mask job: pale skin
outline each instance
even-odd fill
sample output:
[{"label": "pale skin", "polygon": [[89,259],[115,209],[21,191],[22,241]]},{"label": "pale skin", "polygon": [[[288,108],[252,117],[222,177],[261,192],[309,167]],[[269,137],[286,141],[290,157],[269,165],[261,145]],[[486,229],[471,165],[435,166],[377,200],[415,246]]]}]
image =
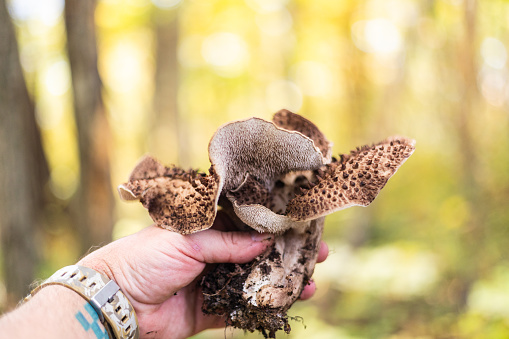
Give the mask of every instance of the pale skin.
[{"label": "pale skin", "polygon": [[[225,319],[218,316],[204,315],[201,310],[202,302],[202,295],[196,283],[211,264],[220,263],[247,263],[263,252],[273,241],[273,235],[244,232],[228,232],[212,229],[185,236],[156,227],[150,226],[137,233],[113,242],[91,253],[77,263],[96,270],[116,281],[133,306],[138,318],[141,338],[186,338],[209,328],[220,328],[225,326]],[[44,288],[28,302],[0,318],[0,327],[5,338],[71,338],[96,339],[100,337],[91,330],[85,330],[75,317],[78,312],[86,314],[85,307],[86,301],[76,293],[62,286],[49,286]],[[301,299],[309,299],[317,288],[312,281],[302,292]],[[327,245],[322,241],[317,262],[325,261],[328,253]]]}]

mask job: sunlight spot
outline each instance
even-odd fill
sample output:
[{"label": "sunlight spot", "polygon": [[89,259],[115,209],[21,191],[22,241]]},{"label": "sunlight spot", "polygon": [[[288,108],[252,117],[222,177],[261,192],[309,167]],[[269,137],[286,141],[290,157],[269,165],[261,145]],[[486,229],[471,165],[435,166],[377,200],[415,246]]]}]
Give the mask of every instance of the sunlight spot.
[{"label": "sunlight spot", "polygon": [[135,89],[142,81],[143,76],[142,72],[141,57],[139,49],[135,44],[128,42],[119,42],[106,56],[106,67],[104,67],[105,75],[107,80],[107,84],[114,90],[121,93],[129,92]]},{"label": "sunlight spot", "polygon": [[78,172],[68,166],[62,165],[58,165],[51,170],[51,175],[50,186],[51,190],[56,197],[63,200],[67,200],[73,195],[77,188],[78,184]]},{"label": "sunlight spot", "polygon": [[486,37],[483,41],[481,45],[481,55],[485,63],[491,67],[497,69],[501,69],[505,66],[507,59],[507,52],[506,48],[503,43],[499,40],[495,38],[491,37]]},{"label": "sunlight spot", "polygon": [[459,6],[458,7],[463,5],[464,1],[465,0],[447,0],[447,2],[448,2],[455,6]]},{"label": "sunlight spot", "polygon": [[164,9],[170,9],[175,7],[179,5],[181,1],[182,0],[151,0],[154,5],[159,8]]},{"label": "sunlight spot", "polygon": [[38,47],[36,42],[32,41],[31,42],[27,42],[23,44],[19,45],[20,49],[20,59],[21,65],[23,69],[26,73],[32,73],[38,70],[38,63],[40,60],[38,51],[39,51]]},{"label": "sunlight spot", "polygon": [[503,106],[507,98],[507,92],[509,89],[507,85],[508,83],[508,76],[507,71],[494,69],[489,67],[483,67],[479,73],[479,79],[478,79],[480,90],[483,96],[488,103],[494,106],[499,107]]},{"label": "sunlight spot", "polygon": [[294,112],[298,112],[301,107],[303,102],[303,98],[302,93],[299,87],[293,82],[286,80],[282,79],[271,82],[268,86],[266,90],[266,100],[269,111],[275,112],[279,110],[284,108]]},{"label": "sunlight spot", "polygon": [[333,85],[333,78],[331,74],[331,71],[325,64],[313,61],[305,61],[298,63],[295,67],[295,79],[297,84],[304,94],[310,96],[323,96],[330,93]]},{"label": "sunlight spot", "polygon": [[283,8],[278,11],[256,14],[256,23],[260,30],[264,33],[271,36],[280,36],[288,32],[291,28],[293,23],[291,15],[287,9]]},{"label": "sunlight spot", "polygon": [[352,26],[352,36],[355,46],[364,52],[373,53],[388,54],[398,52],[402,46],[402,40],[401,35],[397,27],[390,21],[386,19],[375,19],[371,20],[365,20],[356,22]]},{"label": "sunlight spot", "polygon": [[400,27],[410,27],[418,24],[420,15],[419,10],[419,6],[414,2],[406,0],[369,0],[366,5],[366,15],[372,17],[374,16],[387,18],[388,19]]},{"label": "sunlight spot", "polygon": [[48,26],[54,26],[61,17],[64,7],[64,0],[14,0],[9,3],[9,12],[12,18],[18,21],[37,20]]},{"label": "sunlight spot", "polygon": [[400,54],[369,54],[366,59],[366,67],[368,71],[367,74],[374,83],[378,85],[386,85],[396,81],[401,73],[401,69],[403,66],[403,59]]},{"label": "sunlight spot", "polygon": [[509,268],[506,266],[499,266],[494,269],[494,272],[491,277],[478,280],[474,285],[468,298],[468,305],[470,310],[472,311],[491,316],[498,316],[509,317],[509,289],[506,287],[509,286]]},{"label": "sunlight spot", "polygon": [[281,10],[288,2],[288,0],[246,0],[247,5],[254,10],[260,13],[273,12],[275,12]]},{"label": "sunlight spot", "polygon": [[202,45],[202,54],[206,62],[212,66],[219,75],[227,77],[233,77],[239,75],[244,69],[249,59],[249,55],[246,43],[239,35],[227,32],[218,32],[206,37]]},{"label": "sunlight spot", "polygon": [[44,80],[44,84],[49,93],[55,96],[60,96],[66,93],[70,86],[70,71],[68,62],[64,60],[59,60],[50,65],[47,69],[45,73]]},{"label": "sunlight spot", "polygon": [[50,95],[46,97],[50,100],[42,100],[35,103],[35,112],[36,120],[40,128],[47,130],[55,128],[61,123],[64,116],[66,112],[66,107],[63,98],[53,99],[49,99]]},{"label": "sunlight spot", "polygon": [[410,244],[399,244],[387,245],[375,248],[355,250],[348,244],[330,244],[330,248],[335,248],[334,256],[330,256],[328,260],[318,266],[315,273],[317,278],[330,281],[333,286],[341,290],[369,292],[385,296],[390,296],[405,299],[413,296],[424,295],[438,279],[439,273],[437,258],[430,252],[415,247]]}]

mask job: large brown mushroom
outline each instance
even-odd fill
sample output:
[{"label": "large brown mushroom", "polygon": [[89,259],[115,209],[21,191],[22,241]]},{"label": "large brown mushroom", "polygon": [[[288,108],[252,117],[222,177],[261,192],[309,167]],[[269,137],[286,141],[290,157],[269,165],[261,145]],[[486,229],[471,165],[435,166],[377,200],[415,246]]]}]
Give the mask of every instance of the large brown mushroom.
[{"label": "large brown mushroom", "polygon": [[259,330],[267,337],[274,337],[277,330],[290,331],[287,314],[288,309],[296,301],[312,274],[316,263],[325,215],[354,205],[367,206],[372,202],[389,179],[414,151],[414,141],[403,137],[392,137],[374,145],[361,147],[336,159],[331,157],[331,144],[312,122],[285,109],[276,113],[272,122],[257,118],[227,123],[218,129],[209,143],[210,170],[208,175],[175,167],[165,167],[150,157],[143,158],[133,171],[128,182],[118,187],[120,195],[124,200],[140,200],[158,226],[183,234],[194,233],[211,227],[217,214],[219,206],[229,215],[241,231],[251,228],[261,232],[275,233],[275,245],[263,255],[252,262],[244,265],[222,264],[207,274],[201,283],[204,295],[203,312],[226,315],[227,324],[251,331]]}]

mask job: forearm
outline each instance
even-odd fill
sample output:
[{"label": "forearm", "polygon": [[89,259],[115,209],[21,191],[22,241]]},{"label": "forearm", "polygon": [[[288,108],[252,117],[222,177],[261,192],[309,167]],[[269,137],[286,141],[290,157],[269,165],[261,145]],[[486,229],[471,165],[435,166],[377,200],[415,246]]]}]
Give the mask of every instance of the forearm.
[{"label": "forearm", "polygon": [[51,285],[43,288],[29,301],[13,311],[0,318],[0,327],[2,330],[2,337],[15,339],[22,338],[39,338],[43,339],[50,338],[107,339],[108,336],[96,313],[87,301],[78,294],[70,289],[63,286],[55,285]]}]

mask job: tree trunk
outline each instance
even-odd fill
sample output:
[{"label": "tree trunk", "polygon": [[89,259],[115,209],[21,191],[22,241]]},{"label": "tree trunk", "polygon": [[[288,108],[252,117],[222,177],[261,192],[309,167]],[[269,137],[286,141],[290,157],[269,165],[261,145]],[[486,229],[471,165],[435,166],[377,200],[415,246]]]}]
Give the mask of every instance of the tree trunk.
[{"label": "tree trunk", "polygon": [[479,181],[480,164],[476,149],[477,142],[474,131],[477,127],[476,115],[479,110],[479,92],[477,86],[477,78],[478,70],[476,66],[477,62],[476,58],[477,54],[475,43],[477,29],[477,0],[465,0],[464,5],[464,35],[461,47],[458,51],[459,68],[461,72],[458,81],[458,86],[461,96],[461,103],[458,107],[456,126],[456,136],[458,140],[461,169],[460,174],[462,193],[471,206],[477,206],[477,211],[472,214],[460,239],[463,248],[462,253],[467,253],[471,256],[468,265],[464,265],[464,259],[460,258],[454,276],[459,278],[452,293],[453,298],[458,310],[463,310],[467,305],[469,294],[473,284],[479,277],[479,270],[482,266],[485,237],[484,232],[486,217],[485,208],[483,204],[483,186]]},{"label": "tree trunk", "polygon": [[101,96],[102,84],[97,67],[97,52],[94,16],[96,1],[67,0],[65,6],[65,21],[67,32],[67,45],[71,71],[73,89],[75,118],[76,122],[80,157],[80,184],[75,201],[73,218],[83,251],[87,251],[92,245],[99,245],[111,240],[114,201],[111,185],[108,148],[110,140],[109,127],[107,121]]},{"label": "tree trunk", "polygon": [[[154,113],[152,124],[151,143],[151,151],[165,162],[179,164],[183,166],[188,166],[191,162],[188,153],[188,148],[187,129],[183,120],[179,115],[178,102],[178,62],[177,57],[178,31],[178,17],[175,10],[167,11],[155,9],[154,15],[156,39],[155,52],[156,59],[155,82],[155,89],[153,105]],[[178,146],[173,148],[173,154],[169,154],[168,144]],[[165,159],[166,155],[170,158]]]},{"label": "tree trunk", "polygon": [[42,221],[43,190],[49,176],[48,169],[41,143],[40,132],[36,124],[34,108],[27,90],[22,71],[14,28],[8,14],[5,0],[0,0],[0,159],[0,224],[3,271],[7,292],[7,308],[29,292],[29,286],[33,281],[38,260],[37,249],[37,232]]}]

